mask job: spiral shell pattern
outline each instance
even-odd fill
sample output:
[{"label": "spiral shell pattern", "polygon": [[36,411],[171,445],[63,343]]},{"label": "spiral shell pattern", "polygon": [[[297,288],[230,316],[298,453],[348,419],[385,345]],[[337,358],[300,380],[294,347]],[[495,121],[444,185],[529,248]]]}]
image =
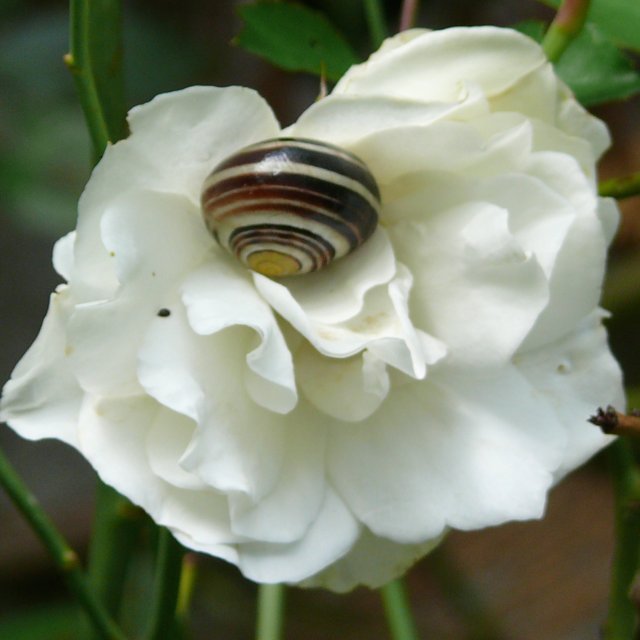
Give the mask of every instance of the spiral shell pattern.
[{"label": "spiral shell pattern", "polygon": [[201,200],[203,215],[208,228],[221,245],[251,269],[271,277],[303,274],[323,268],[331,262],[352,252],[370,237],[376,228],[380,207],[380,193],[374,178],[364,163],[355,156],[335,146],[308,139],[281,138],[264,141],[242,149],[222,162],[212,171],[203,184]]}]

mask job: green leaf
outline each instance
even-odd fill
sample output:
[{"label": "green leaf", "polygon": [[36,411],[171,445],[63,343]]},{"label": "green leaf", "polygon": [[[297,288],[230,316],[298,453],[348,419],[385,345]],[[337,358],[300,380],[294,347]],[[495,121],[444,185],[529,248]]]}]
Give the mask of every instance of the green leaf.
[{"label": "green leaf", "polygon": [[[598,26],[592,23],[587,23],[579,35],[569,46],[556,64],[556,72],[571,88],[580,102],[587,107],[606,102],[624,99],[640,92],[640,74],[634,67],[632,60],[617,48]],[[513,27],[540,42],[547,26],[541,21],[529,20]]]},{"label": "green leaf", "polygon": [[580,34],[564,53],[557,65],[557,72],[574,91],[578,100],[587,107],[605,102],[627,98],[640,92],[640,74],[634,68],[632,61],[620,51],[595,24],[587,24]]},{"label": "green leaf", "polygon": [[[593,0],[588,15],[588,20],[598,25],[616,44],[640,51],[640,0]],[[560,5],[560,0],[539,0],[543,3],[556,8]]]},{"label": "green leaf", "polygon": [[548,26],[544,21],[531,19],[513,25],[514,29],[530,37],[539,43],[542,42],[543,38]]},{"label": "green leaf", "polygon": [[245,24],[242,30],[235,40],[237,44],[249,51],[265,58],[275,65],[290,71],[304,71],[318,75],[324,72],[329,80],[336,81],[353,64],[359,62],[358,58],[345,39],[327,19],[324,15],[301,5],[287,2],[258,2],[254,4],[242,5],[237,9]]}]

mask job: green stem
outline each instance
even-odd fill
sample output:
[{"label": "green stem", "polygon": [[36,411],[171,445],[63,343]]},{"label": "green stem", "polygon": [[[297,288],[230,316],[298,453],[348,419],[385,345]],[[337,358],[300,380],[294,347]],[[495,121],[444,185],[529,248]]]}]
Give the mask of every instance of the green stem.
[{"label": "green stem", "polygon": [[382,5],[380,0],[364,0],[364,5],[371,43],[373,49],[377,49],[386,37],[387,33]]},{"label": "green stem", "polygon": [[96,491],[96,511],[89,554],[89,578],[94,591],[112,615],[117,615],[120,607],[127,569],[139,536],[140,529],[144,521],[142,511],[134,506],[112,488],[98,480]]},{"label": "green stem", "polygon": [[121,0],[70,0],[70,52],[63,58],[73,77],[92,143],[94,164],[99,160],[109,142],[114,142],[126,135],[126,129],[122,67],[122,42],[121,27],[122,15]]},{"label": "green stem", "polygon": [[89,48],[89,32],[90,28],[89,15],[89,0],[70,0],[70,52],[64,56],[64,60],[73,77],[81,104],[92,143],[94,164],[99,160],[109,141],[109,134],[102,106],[100,101],[93,71],[91,67]]},{"label": "green stem", "polygon": [[400,21],[399,22],[399,31],[403,31],[411,28],[414,26],[419,6],[419,0],[404,0],[402,5]]},{"label": "green stem", "polygon": [[628,594],[640,562],[640,473],[636,466],[632,445],[623,438],[619,438],[611,447],[610,451],[615,494],[616,543],[613,561],[608,615],[605,626],[603,639],[608,640],[627,640],[633,638],[637,628],[637,609]]},{"label": "green stem", "polygon": [[167,640],[175,637],[177,629],[176,614],[184,549],[167,529],[161,528],[159,535],[155,583],[149,630],[145,636],[147,640]]},{"label": "green stem", "polygon": [[188,616],[190,606],[194,590],[197,573],[197,557],[195,553],[186,553],[183,558],[179,585],[177,606],[176,607],[176,614],[181,624],[184,624]]},{"label": "green stem", "polygon": [[380,590],[392,640],[418,640],[418,635],[412,615],[404,583],[400,578],[387,584]]},{"label": "green stem", "polygon": [[260,584],[258,592],[258,606],[257,623],[256,640],[281,640],[283,632],[283,615],[284,609],[285,589],[284,585],[278,584]]},{"label": "green stem", "polygon": [[584,25],[590,4],[590,0],[563,0],[559,9],[543,40],[542,45],[544,51],[548,59],[552,62],[557,62],[571,42],[580,32]]},{"label": "green stem", "polygon": [[602,182],[599,186],[599,195],[605,197],[612,197],[618,199],[622,199],[635,196],[640,194],[640,172],[627,176],[610,179]]},{"label": "green stem", "polygon": [[86,577],[83,572],[77,555],[44,512],[34,496],[23,483],[4,455],[0,451],[0,484],[6,491],[14,504],[23,515],[43,544],[66,581],[68,586],[79,602],[89,619],[98,637],[104,640],[125,640],[125,637],[90,588]]}]

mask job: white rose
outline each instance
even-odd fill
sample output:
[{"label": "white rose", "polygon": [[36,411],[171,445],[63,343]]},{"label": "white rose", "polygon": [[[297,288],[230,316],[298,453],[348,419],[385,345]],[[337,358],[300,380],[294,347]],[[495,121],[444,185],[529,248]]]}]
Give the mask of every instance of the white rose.
[{"label": "white rose", "polygon": [[[250,89],[197,87],[158,97],[130,113],[131,137],[108,148],[81,198],[77,231],[57,242],[54,267],[68,281],[55,292],[42,331],[5,388],[1,415],[25,438],[58,437],[79,449],[106,482],[140,505],[188,547],[230,560],[259,582],[305,582],[344,591],[360,583],[377,586],[397,576],[434,545],[448,528],[471,529],[542,516],[549,487],[607,443],[605,436],[584,422],[598,404],[622,404],[621,375],[608,349],[598,304],[607,248],[618,219],[615,204],[597,197],[594,163],[609,143],[605,125],[581,109],[533,41],[513,31],[487,27],[407,32],[388,41],[368,62],[350,69],[330,96],[316,103],[283,133],[266,103]],[[250,272],[219,248],[204,226],[199,206],[201,184],[215,164],[245,145],[281,135],[310,138],[337,144],[361,157],[378,180],[383,202],[380,229],[362,248],[315,274],[278,281]]]}]

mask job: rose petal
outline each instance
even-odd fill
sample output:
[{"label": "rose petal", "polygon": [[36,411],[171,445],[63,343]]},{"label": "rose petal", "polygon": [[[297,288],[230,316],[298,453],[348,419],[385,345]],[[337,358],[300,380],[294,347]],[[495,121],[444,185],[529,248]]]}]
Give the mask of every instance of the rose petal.
[{"label": "rose petal", "polygon": [[409,567],[439,544],[441,537],[418,545],[401,544],[375,536],[365,529],[354,546],[347,555],[323,571],[302,582],[300,586],[311,587],[323,587],[339,593],[344,593],[361,584],[373,589],[379,588],[391,580],[401,576]]},{"label": "rose petal", "polygon": [[135,503],[146,509],[158,524],[182,532],[188,531],[192,538],[208,544],[233,543],[239,539],[230,532],[225,498],[212,491],[188,491],[168,484],[154,473],[147,461],[147,436],[164,409],[147,396],[103,400],[86,396],[81,415],[81,449],[101,478]]},{"label": "rose petal", "polygon": [[248,369],[246,377],[247,388],[254,401],[266,408],[277,413],[287,413],[293,409],[297,401],[297,393],[291,355],[271,309],[259,296],[251,285],[245,271],[221,260],[215,263],[209,263],[192,273],[182,285],[182,295],[190,324],[197,334],[210,335],[229,327],[240,325],[254,329],[260,344],[245,356]]},{"label": "rose petal", "polygon": [[566,438],[551,409],[516,370],[504,367],[491,373],[486,369],[479,377],[466,376],[459,370],[439,370],[425,381],[397,387],[376,413],[364,422],[332,428],[328,448],[330,475],[337,489],[360,520],[377,535],[406,543],[419,543],[440,536],[446,526],[469,529],[488,526],[506,521],[541,517],[553,473],[560,463]]},{"label": "rose petal", "polygon": [[389,133],[408,128],[429,131],[429,126],[448,118],[469,118],[473,115],[478,117],[488,112],[488,106],[481,93],[469,87],[467,92],[461,92],[456,101],[427,103],[417,100],[379,95],[362,97],[338,93],[314,104],[302,114],[298,121],[283,131],[283,134],[314,139],[321,139],[346,148],[351,148],[364,138],[377,133]]},{"label": "rose petal", "polygon": [[76,232],[72,231],[61,238],[55,243],[53,251],[53,264],[55,271],[66,280],[68,280],[72,271],[74,262],[74,248],[76,237]]},{"label": "rose petal", "polygon": [[80,385],[89,392],[108,396],[137,394],[141,392],[136,373],[136,354],[147,326],[162,306],[169,291],[177,287],[180,279],[202,261],[212,242],[206,233],[199,214],[187,199],[177,195],[148,192],[131,192],[112,203],[102,219],[104,243],[115,265],[115,272],[121,284],[111,299],[77,305],[69,323],[69,344],[73,351],[70,360]]},{"label": "rose petal", "polygon": [[233,494],[229,496],[232,529],[236,534],[264,542],[289,543],[301,539],[317,517],[325,496],[325,434],[324,419],[304,405],[288,416],[283,457],[279,476],[271,492],[256,503],[243,494]]},{"label": "rose petal", "polygon": [[347,553],[358,537],[359,526],[341,499],[328,486],[321,511],[303,539],[295,543],[278,545],[266,543],[246,543],[239,546],[239,567],[246,576],[257,582],[264,583],[297,582],[306,578],[334,562]]},{"label": "rose petal", "polygon": [[611,438],[604,435],[601,430],[586,423],[587,418],[600,406],[612,405],[622,410],[625,404],[620,367],[613,357],[608,347],[606,333],[602,325],[603,313],[596,310],[584,319],[571,334],[554,343],[549,343],[537,349],[518,354],[514,360],[518,368],[534,387],[544,394],[569,436],[562,465],[555,473],[558,478],[584,462],[597,451],[608,444]]},{"label": "rose petal", "polygon": [[391,230],[397,252],[403,256],[415,279],[411,301],[411,318],[416,326],[443,341],[448,347],[448,358],[466,366],[484,366],[507,361],[520,345],[548,300],[547,282],[537,260],[524,254],[509,232],[506,212],[486,203],[471,203],[426,219],[424,223],[397,223]]},{"label": "rose petal", "polygon": [[164,408],[158,415],[154,423],[148,430],[146,440],[146,452],[150,469],[158,477],[174,487],[185,489],[200,490],[207,490],[207,485],[196,476],[184,470],[180,465],[180,459],[187,448],[193,436],[196,426],[192,420],[168,409]]},{"label": "rose petal", "polygon": [[347,93],[353,95],[396,97],[431,102],[450,102],[458,99],[463,81],[472,82],[480,86],[485,94],[490,97],[503,93],[532,71],[548,64],[539,46],[530,39],[514,31],[492,27],[478,27],[471,29],[462,27],[428,32],[383,55],[372,57],[369,61],[351,68],[336,85],[333,93]]},{"label": "rose petal", "polygon": [[66,344],[65,330],[74,302],[70,289],[61,285],[56,293],[52,294],[48,311],[38,336],[33,344],[14,369],[12,377],[4,386],[0,408],[0,421],[9,422],[14,430],[23,437],[33,440],[54,437],[74,446],[78,447],[78,416],[83,394],[72,373],[68,360],[69,350]]},{"label": "rose petal", "polygon": [[337,324],[356,316],[362,309],[366,293],[379,285],[389,282],[396,273],[396,262],[392,247],[385,230],[380,227],[367,242],[352,254],[315,273],[306,274],[303,278],[292,278],[277,282],[257,273],[253,274],[255,286],[270,304],[275,308],[290,322],[295,325],[284,306],[280,309],[274,301],[290,298],[304,316],[316,323]]},{"label": "rose petal", "polygon": [[257,500],[269,494],[278,479],[284,453],[284,424],[280,415],[266,410],[254,403],[247,393],[245,385],[245,358],[253,339],[253,332],[243,327],[230,328],[212,335],[202,336],[194,333],[179,302],[171,303],[171,316],[153,320],[139,352],[138,378],[148,394],[166,406],[195,420],[198,425],[194,436],[180,463],[183,469],[198,476],[202,481],[222,492],[240,491]]},{"label": "rose petal", "polygon": [[306,397],[317,409],[337,419],[352,422],[363,420],[375,412],[386,397],[390,388],[389,376],[384,362],[368,351],[359,354],[347,359],[333,359],[322,356],[306,342],[296,353],[296,365],[299,372],[298,379],[300,386]]}]

